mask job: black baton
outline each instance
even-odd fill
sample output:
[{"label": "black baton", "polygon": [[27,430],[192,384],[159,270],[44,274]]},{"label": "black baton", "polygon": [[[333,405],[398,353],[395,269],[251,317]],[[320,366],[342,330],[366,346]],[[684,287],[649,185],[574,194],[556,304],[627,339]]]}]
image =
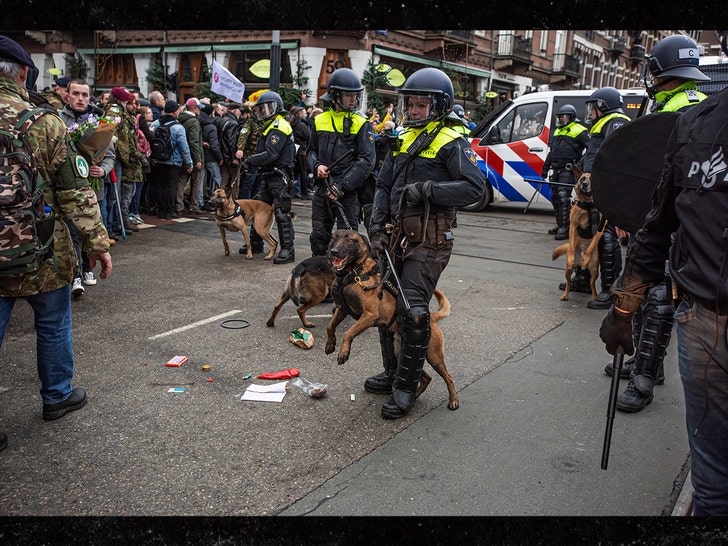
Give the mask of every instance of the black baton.
[{"label": "black baton", "polygon": [[404,292],[398,275],[388,250],[385,247],[384,254],[387,260],[390,270],[398,291],[402,299],[403,304],[406,310],[410,311],[410,305],[406,297]]},{"label": "black baton", "polygon": [[616,411],[617,398],[619,389],[619,384],[621,372],[623,365],[624,351],[622,347],[618,346],[614,356],[612,367],[613,367],[613,372],[609,397],[606,428],[602,453],[601,465],[601,469],[606,470],[608,465],[609,452],[611,440],[614,418]]}]

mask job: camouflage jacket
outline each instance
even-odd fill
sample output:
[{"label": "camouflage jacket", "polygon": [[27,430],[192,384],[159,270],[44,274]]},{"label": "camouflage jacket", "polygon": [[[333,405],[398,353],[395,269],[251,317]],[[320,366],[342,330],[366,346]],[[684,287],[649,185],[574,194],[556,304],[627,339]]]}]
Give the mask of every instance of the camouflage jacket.
[{"label": "camouflage jacket", "polygon": [[117,140],[114,145],[115,149],[116,158],[120,161],[122,169],[121,182],[139,182],[143,180],[141,160],[141,153],[138,148],[136,137],[136,120],[128,111],[124,105],[119,103],[115,97],[111,95],[108,102],[105,107],[106,116],[111,117],[119,117],[121,120],[116,129],[116,133]]},{"label": "camouflage jacket", "polygon": [[[39,270],[30,274],[4,278],[0,286],[0,297],[20,297],[53,291],[69,284],[78,268],[77,258],[68,229],[63,219],[68,219],[77,231],[83,249],[91,256],[97,256],[108,251],[110,245],[107,232],[103,224],[95,193],[88,185],[66,190],[56,189],[56,176],[67,158],[67,127],[57,114],[50,113],[40,117],[28,130],[27,141],[42,177],[51,183],[44,193],[45,201],[52,209],[56,218],[54,232],[54,256],[46,261]],[[0,76],[0,118],[14,122],[20,112],[33,106],[28,100],[28,91],[12,80]]]},{"label": "camouflage jacket", "polygon": [[237,149],[243,151],[243,158],[246,158],[256,153],[257,149],[257,143],[262,132],[262,126],[254,121],[250,118],[245,119],[241,119],[239,135],[237,142]]},{"label": "camouflage jacket", "polygon": [[64,108],[65,105],[59,94],[52,89],[42,92],[41,96],[46,99],[48,103],[52,105],[56,110],[60,110]]}]

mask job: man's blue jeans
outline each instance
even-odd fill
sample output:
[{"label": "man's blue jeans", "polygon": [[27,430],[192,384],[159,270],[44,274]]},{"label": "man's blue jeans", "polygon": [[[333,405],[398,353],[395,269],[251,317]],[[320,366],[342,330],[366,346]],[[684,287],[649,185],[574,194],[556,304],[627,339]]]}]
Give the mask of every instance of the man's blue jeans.
[{"label": "man's blue jeans", "polygon": [[[72,393],[73,389],[71,385],[74,369],[74,362],[72,345],[71,284],[47,293],[29,296],[25,298],[34,311],[34,322],[36,333],[37,357],[37,369],[41,384],[41,396],[44,404],[51,404],[65,401]],[[0,302],[0,348],[17,298],[1,297]]]},{"label": "man's blue jeans", "polygon": [[675,313],[679,368],[684,391],[687,429],[691,456],[691,471],[693,488],[694,516],[720,515],[728,516],[728,341],[726,328],[728,315],[717,315],[695,303],[681,302]]},{"label": "man's blue jeans", "polygon": [[[220,185],[222,180],[220,168],[219,164],[216,162],[205,162],[203,168],[203,180],[207,181],[209,195],[212,196],[216,184]],[[202,183],[201,185],[201,191],[202,189]]]}]

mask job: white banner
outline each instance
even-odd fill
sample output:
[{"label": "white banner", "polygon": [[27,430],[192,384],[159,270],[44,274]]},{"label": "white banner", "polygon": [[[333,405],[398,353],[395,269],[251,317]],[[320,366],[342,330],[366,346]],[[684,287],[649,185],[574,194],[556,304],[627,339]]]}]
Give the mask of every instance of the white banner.
[{"label": "white banner", "polygon": [[211,83],[210,90],[215,93],[223,96],[238,103],[242,103],[245,86],[229,71],[214,60],[213,61]]}]

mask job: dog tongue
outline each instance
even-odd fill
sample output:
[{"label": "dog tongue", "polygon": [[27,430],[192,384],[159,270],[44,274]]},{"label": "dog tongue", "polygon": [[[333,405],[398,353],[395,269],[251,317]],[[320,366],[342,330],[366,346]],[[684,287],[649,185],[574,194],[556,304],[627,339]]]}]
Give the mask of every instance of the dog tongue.
[{"label": "dog tongue", "polygon": [[345,261],[345,260],[334,257],[332,257],[332,264],[335,269],[339,269],[344,265]]}]

